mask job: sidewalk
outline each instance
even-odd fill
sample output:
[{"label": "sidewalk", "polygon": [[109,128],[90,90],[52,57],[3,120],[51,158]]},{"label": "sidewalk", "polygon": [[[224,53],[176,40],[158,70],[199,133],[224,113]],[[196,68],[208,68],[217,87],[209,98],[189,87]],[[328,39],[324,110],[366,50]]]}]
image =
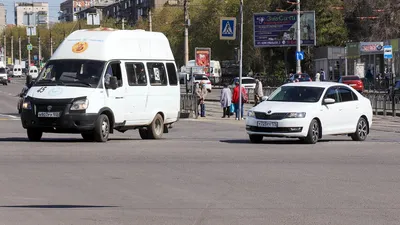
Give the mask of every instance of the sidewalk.
[{"label": "sidewalk", "polygon": [[[197,120],[200,121],[214,122],[219,123],[221,122],[226,123],[238,124],[244,126],[244,121],[239,121],[235,120],[235,115],[231,116],[231,118],[222,118],[222,109],[219,102],[211,101],[206,101],[206,117],[204,118],[199,117]],[[371,129],[379,131],[392,132],[400,133],[400,117],[373,115],[373,124]],[[246,119],[247,111],[254,105],[250,104],[244,104],[244,116]],[[191,120],[195,120],[197,119],[189,119]]]}]

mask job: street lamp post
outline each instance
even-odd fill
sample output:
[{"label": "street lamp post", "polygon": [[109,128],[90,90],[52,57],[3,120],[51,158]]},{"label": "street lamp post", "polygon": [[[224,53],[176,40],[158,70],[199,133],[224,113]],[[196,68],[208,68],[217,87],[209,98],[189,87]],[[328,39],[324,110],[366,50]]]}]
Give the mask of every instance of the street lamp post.
[{"label": "street lamp post", "polygon": [[243,57],[242,58],[243,54],[243,0],[240,0],[240,50],[239,63],[240,67],[239,76],[239,96],[238,113],[238,119],[241,120],[242,118],[241,113],[243,109],[242,108],[242,81],[243,65],[243,61],[242,63]]},{"label": "street lamp post", "polygon": [[[297,38],[296,42],[297,46],[297,52],[300,52],[301,50],[301,20],[300,22],[301,18],[300,5],[300,0],[297,0],[297,34]],[[296,71],[297,73],[301,73],[301,61],[298,57],[297,59],[296,64]]]}]

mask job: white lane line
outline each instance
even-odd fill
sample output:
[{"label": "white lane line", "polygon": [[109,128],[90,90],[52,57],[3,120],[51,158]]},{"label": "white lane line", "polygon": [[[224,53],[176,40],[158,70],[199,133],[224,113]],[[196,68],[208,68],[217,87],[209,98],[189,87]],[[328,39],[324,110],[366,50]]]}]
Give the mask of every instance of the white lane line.
[{"label": "white lane line", "polygon": [[0,114],[0,116],[4,117],[8,117],[14,119],[20,119],[20,117],[6,114]]}]

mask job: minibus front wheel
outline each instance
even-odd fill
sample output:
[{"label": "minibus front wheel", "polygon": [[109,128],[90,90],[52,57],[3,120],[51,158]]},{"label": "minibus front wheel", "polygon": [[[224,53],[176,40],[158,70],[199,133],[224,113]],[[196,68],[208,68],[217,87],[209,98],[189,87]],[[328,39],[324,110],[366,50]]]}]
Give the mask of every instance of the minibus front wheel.
[{"label": "minibus front wheel", "polygon": [[110,121],[107,115],[103,114],[101,114],[97,119],[95,123],[94,136],[95,141],[98,142],[107,142],[110,132]]}]

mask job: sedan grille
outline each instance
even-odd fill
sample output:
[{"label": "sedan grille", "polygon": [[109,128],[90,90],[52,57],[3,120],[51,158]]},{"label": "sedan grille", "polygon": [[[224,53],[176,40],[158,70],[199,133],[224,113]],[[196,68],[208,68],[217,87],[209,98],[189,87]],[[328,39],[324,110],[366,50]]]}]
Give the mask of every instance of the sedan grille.
[{"label": "sedan grille", "polygon": [[285,118],[287,114],[288,113],[279,113],[267,114],[264,112],[255,112],[255,115],[256,119],[265,120],[281,120]]}]

